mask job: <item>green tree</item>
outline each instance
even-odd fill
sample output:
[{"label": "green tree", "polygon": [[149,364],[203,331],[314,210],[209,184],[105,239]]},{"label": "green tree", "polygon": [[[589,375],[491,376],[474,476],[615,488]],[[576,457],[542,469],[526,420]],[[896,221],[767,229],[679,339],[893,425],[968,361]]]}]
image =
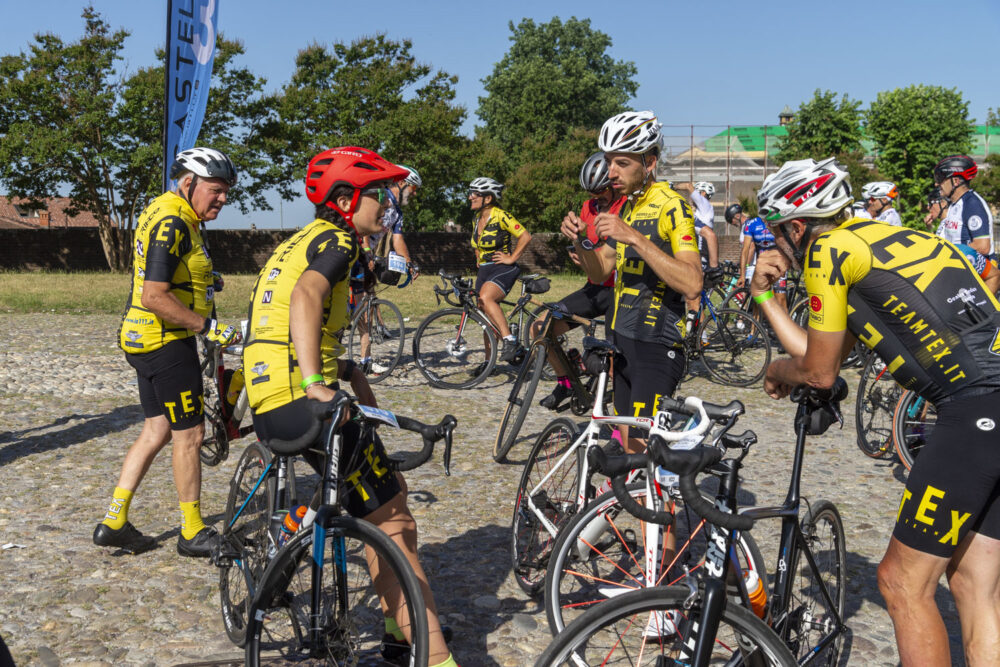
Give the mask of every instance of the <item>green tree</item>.
[{"label": "green tree", "polygon": [[947,89],[937,86],[914,85],[879,93],[866,114],[868,135],[876,144],[878,151],[875,165],[881,172],[900,187],[900,212],[906,226],[922,228],[921,208],[928,190],[933,184],[932,169],[942,156],[959,153],[968,153],[971,147],[972,127],[968,118],[968,104],[956,89]]},{"label": "green tree", "polygon": [[[121,29],[113,31],[92,6],[83,9],[84,34],[77,42],[67,43],[53,34],[38,34],[28,53],[0,57],[0,97],[5,101],[0,112],[0,181],[11,196],[28,198],[31,206],[42,207],[42,199],[68,194],[70,215],[86,210],[98,218],[100,237],[110,268],[126,271],[131,260],[131,229],[148,200],[158,194],[162,175],[163,66],[142,69],[130,75],[120,69],[120,51],[129,33]],[[262,154],[253,130],[265,124],[266,110],[254,96],[265,84],[247,71],[231,68],[231,58],[243,52],[240,45],[218,36],[213,85],[200,142],[231,152],[241,171],[241,183],[230,195],[245,212],[249,205],[266,208],[263,191],[276,176]]]},{"label": "green tree", "polygon": [[819,160],[834,155],[860,153],[862,139],[860,101],[849,99],[845,93],[837,102],[835,93],[831,91],[822,92],[817,89],[812,99],[801,104],[792,121],[787,125],[788,135],[781,141],[776,159],[780,162],[810,158]]},{"label": "green tree", "polygon": [[978,178],[974,182],[974,186],[976,190],[989,204],[994,205],[1000,202],[1000,153],[993,153],[986,157],[986,168],[980,171]]},{"label": "green tree", "polygon": [[460,180],[463,171],[461,159],[468,140],[458,133],[467,113],[464,108],[453,104],[456,77],[417,62],[410,52],[412,44],[409,40],[398,42],[381,35],[359,39],[349,44],[335,43],[329,48],[315,43],[299,52],[291,81],[285,85],[275,100],[286,141],[286,147],[274,159],[285,166],[291,188],[283,190],[286,197],[298,192],[309,159],[321,150],[339,145],[358,145],[377,151],[387,159],[414,167],[420,172],[424,186],[407,211],[408,226],[419,228],[437,228],[444,223],[444,213],[449,204],[448,188]]},{"label": "green tree", "polygon": [[510,22],[512,46],[483,81],[487,96],[479,98],[478,116],[483,120],[486,133],[508,152],[517,153],[522,149],[525,139],[553,136],[559,140],[568,136],[574,128],[598,129],[607,118],[623,110],[627,102],[638,90],[636,66],[630,62],[614,60],[607,52],[613,43],[608,35],[592,28],[589,19],[579,20],[573,17],[564,23],[557,17],[544,24],[536,24],[532,19],[524,19],[516,26]]}]

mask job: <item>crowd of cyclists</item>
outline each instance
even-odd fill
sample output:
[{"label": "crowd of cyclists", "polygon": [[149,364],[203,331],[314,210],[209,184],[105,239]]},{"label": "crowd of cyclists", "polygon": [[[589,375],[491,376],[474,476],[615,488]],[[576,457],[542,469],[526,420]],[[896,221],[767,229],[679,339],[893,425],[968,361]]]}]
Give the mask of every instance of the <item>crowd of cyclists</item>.
[{"label": "crowd of cyclists", "polygon": [[[759,186],[756,217],[736,203],[723,209],[725,223],[740,229],[739,286],[749,285],[751,296],[787,354],[767,368],[763,389],[773,398],[784,398],[795,386],[832,387],[845,357],[859,340],[882,358],[898,383],[935,403],[938,423],[908,478],[889,546],[878,568],[878,582],[894,625],[900,658],[904,665],[949,664],[948,638],[934,596],[940,575],[946,574],[959,612],[968,664],[1000,664],[1000,459],[993,451],[1000,411],[1000,305],[994,295],[999,282],[989,205],[970,187],[978,167],[967,155],[946,156],[934,167],[925,231],[902,226],[895,183],[873,182],[854,190],[845,167],[833,159],[788,161]],[[323,150],[309,161],[304,185],[316,218],[277,247],[256,278],[249,305],[242,359],[254,428],[260,440],[299,438],[309,423],[309,401],[330,401],[343,381],[363,404],[378,406],[365,375],[373,370],[363,341],[361,364],[344,361],[340,335],[349,322],[352,291],[418,273],[403,236],[403,209],[423,184],[415,168],[397,165],[362,147]],[[688,199],[673,184],[654,179],[660,155],[660,125],[651,111],[628,111],[609,118],[598,132],[597,151],[582,161],[579,184],[590,196],[579,212],[569,211],[560,224],[570,257],[587,274],[584,285],[558,302],[560,310],[585,317],[606,317],[606,335],[614,346],[614,408],[618,414],[653,416],[660,398],[673,394],[685,370],[683,341],[696,319],[702,286],[720,274],[712,182],[694,182]],[[204,437],[202,386],[195,335],[229,345],[240,337],[239,327],[216,321],[212,299],[225,285],[213,268],[202,226],[216,218],[238,173],[226,154],[197,147],[179,154],[170,172],[176,187],[157,198],[143,211],[135,236],[132,289],[119,334],[120,345],[137,375],[145,425],[126,455],[106,516],[93,532],[94,543],[138,553],[154,546],[129,520],[129,504],[154,458],[170,441],[182,521],[177,550],[182,556],[210,556],[219,534],[201,519],[199,446]],[[405,479],[379,465],[387,454],[379,436],[346,430],[345,450],[365,450],[358,469],[342,470],[348,512],[378,525],[401,547],[419,578],[427,605],[432,666],[454,665],[417,552],[417,525],[407,505]],[[501,334],[499,360],[512,363],[523,352],[499,305],[515,284],[532,234],[502,205],[504,185],[485,175],[470,181],[467,198],[475,219],[471,238],[480,306]],[[807,328],[791,320],[783,293],[788,270],[801,271],[810,300]],[[558,380],[541,405],[554,410],[568,397],[570,384],[557,359],[549,359]],[[614,436],[626,452],[643,452],[646,439],[623,429]],[[386,615],[386,634],[404,642],[408,631]],[[305,457],[318,472],[326,464],[315,454]],[[395,255],[404,268],[389,271]],[[557,335],[573,325],[560,320]]]}]

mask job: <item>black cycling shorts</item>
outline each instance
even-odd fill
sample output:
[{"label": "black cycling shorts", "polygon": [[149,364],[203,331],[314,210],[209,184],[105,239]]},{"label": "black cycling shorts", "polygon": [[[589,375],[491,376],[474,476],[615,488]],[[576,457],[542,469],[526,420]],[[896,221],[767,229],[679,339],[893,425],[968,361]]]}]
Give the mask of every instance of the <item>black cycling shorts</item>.
[{"label": "black cycling shorts", "polygon": [[615,345],[621,351],[614,356],[614,405],[616,414],[624,416],[652,416],[655,412],[659,397],[672,396],[684,372],[684,350],[659,343],[633,340],[613,331]]},{"label": "black cycling shorts", "polygon": [[160,349],[141,354],[125,353],[126,360],[136,370],[140,402],[144,415],[148,419],[166,415],[172,430],[186,430],[202,424],[204,420],[203,384],[195,337],[190,337],[169,342]]},{"label": "black cycling shorts", "polygon": [[[396,474],[386,466],[387,456],[384,446],[374,429],[361,427],[357,422],[351,421],[342,426],[343,443],[340,458],[339,472],[341,480],[340,501],[344,509],[354,517],[364,518],[399,494],[402,488]],[[272,438],[293,440],[303,434],[313,419],[306,404],[308,398],[302,397],[280,407],[260,414],[253,414],[253,422],[256,434],[262,443]],[[325,456],[310,449],[301,455],[321,477],[325,470]],[[329,424],[322,430],[317,446],[321,449],[328,435]]]},{"label": "black cycling shorts", "polygon": [[967,533],[972,530],[995,539],[1000,539],[1000,417],[1000,392],[968,397],[955,397],[938,407],[937,421],[910,472],[899,508],[893,536],[905,545],[922,552],[942,557],[950,557]]},{"label": "black cycling shorts", "polygon": [[495,284],[503,291],[504,295],[510,292],[521,272],[521,268],[517,264],[511,265],[493,263],[481,265],[478,270],[475,286],[475,290],[478,295],[483,285],[489,282]]}]

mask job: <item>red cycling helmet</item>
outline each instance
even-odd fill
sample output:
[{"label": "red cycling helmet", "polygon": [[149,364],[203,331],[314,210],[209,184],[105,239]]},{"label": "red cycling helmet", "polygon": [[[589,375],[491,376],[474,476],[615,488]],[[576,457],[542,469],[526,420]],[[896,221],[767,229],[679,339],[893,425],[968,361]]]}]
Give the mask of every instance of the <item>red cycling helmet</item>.
[{"label": "red cycling helmet", "polygon": [[942,159],[934,168],[933,173],[935,182],[939,183],[945,179],[954,176],[960,176],[967,182],[972,180],[978,174],[978,167],[972,158],[966,155],[954,155]]},{"label": "red cycling helmet", "polygon": [[[316,205],[323,204],[339,213],[353,227],[352,214],[356,211],[361,189],[378,182],[402,180],[409,175],[409,171],[386,160],[373,151],[364,148],[347,146],[328,149],[311,158],[306,174],[305,187],[308,199]],[[330,199],[333,189],[339,185],[348,185],[355,189],[348,212],[343,211]]]}]

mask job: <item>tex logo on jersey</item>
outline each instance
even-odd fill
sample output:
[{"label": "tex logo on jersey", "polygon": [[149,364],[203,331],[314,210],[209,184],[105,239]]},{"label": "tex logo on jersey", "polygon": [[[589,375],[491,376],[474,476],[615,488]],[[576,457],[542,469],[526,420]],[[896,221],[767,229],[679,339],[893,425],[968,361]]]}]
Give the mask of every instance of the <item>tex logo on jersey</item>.
[{"label": "tex logo on jersey", "polygon": [[990,351],[992,354],[1000,356],[1000,329],[998,329],[994,336],[990,346]]}]

